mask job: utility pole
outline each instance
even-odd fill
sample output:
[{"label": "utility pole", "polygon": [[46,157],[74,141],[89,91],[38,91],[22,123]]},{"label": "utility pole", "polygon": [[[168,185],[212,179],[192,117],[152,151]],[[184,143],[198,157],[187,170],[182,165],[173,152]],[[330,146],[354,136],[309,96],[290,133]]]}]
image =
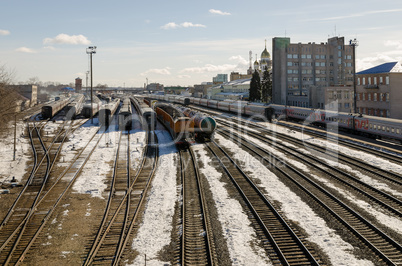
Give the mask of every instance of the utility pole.
[{"label": "utility pole", "polygon": [[350,40],[350,43],[349,43],[353,48],[353,76],[354,94],[354,112],[356,115],[357,111],[357,99],[356,82],[356,66],[355,61],[356,63],[355,55],[356,57],[355,50],[356,46],[359,44],[356,38],[354,40]]},{"label": "utility pole", "polygon": [[90,46],[86,49],[86,53],[90,55],[90,65],[91,83],[91,98],[90,96],[91,102],[91,122],[93,125],[93,79],[92,62],[92,54],[95,54],[96,52],[96,46]]},{"label": "utility pole", "polygon": [[16,157],[16,140],[17,124],[17,114],[14,115],[15,120],[14,123],[15,121],[14,126],[14,144],[13,157],[13,161],[15,161]]}]

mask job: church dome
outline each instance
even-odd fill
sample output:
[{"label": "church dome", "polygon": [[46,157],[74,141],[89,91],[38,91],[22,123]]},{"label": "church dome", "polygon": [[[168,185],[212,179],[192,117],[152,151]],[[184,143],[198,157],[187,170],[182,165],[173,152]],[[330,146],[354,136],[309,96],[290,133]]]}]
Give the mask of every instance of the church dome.
[{"label": "church dome", "polygon": [[261,55],[261,59],[265,58],[266,59],[271,57],[269,53],[266,48],[265,46],[265,48]]}]

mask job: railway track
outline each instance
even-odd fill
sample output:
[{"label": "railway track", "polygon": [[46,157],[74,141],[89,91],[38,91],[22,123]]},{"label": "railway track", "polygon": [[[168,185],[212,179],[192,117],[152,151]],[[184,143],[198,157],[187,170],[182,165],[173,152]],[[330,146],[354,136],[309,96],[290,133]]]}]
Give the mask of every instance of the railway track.
[{"label": "railway track", "polygon": [[156,135],[152,132],[148,132],[146,140],[148,144],[145,149],[140,167],[134,175],[130,170],[129,149],[129,135],[120,135],[119,147],[116,156],[113,176],[107,206],[101,223],[92,243],[89,247],[85,260],[83,264],[88,265],[98,264],[119,265],[124,257],[124,251],[131,248],[126,245],[132,237],[132,232],[138,225],[137,221],[140,214],[140,210],[143,206],[146,195],[150,187],[151,182],[154,176],[159,155],[157,146],[153,144],[157,142]]},{"label": "railway track", "polygon": [[[1,251],[0,262],[4,265],[21,263],[38,237],[63,197],[65,196],[99,142],[103,134],[96,134],[96,132],[83,150],[73,159],[71,163],[58,178],[54,178],[51,182],[44,182],[40,191],[33,192],[29,192],[28,188],[34,187],[27,182],[25,186],[28,189],[23,189],[13,205],[10,209],[9,213],[4,220],[0,229],[1,244],[0,251]],[[26,202],[19,200],[32,198],[35,194],[35,200],[30,203],[30,207],[25,207]],[[26,214],[22,215],[15,210],[25,210]],[[89,144],[95,139],[96,143],[89,149]],[[60,182],[61,179],[68,180],[69,174],[71,178],[69,182]],[[63,131],[67,136],[72,130]],[[73,130],[79,127],[83,123],[79,123]],[[54,157],[54,162],[57,156]]]},{"label": "railway track", "polygon": [[258,227],[256,230],[259,234],[264,248],[274,264],[297,265],[305,264],[314,265],[318,265],[321,260],[315,251],[298,231],[293,229],[258,188],[254,183],[231,158],[216,142],[205,144],[213,155],[217,158],[225,172],[237,189],[248,207],[255,222],[253,223]]},{"label": "railway track", "polygon": [[[303,193],[315,202],[316,206],[327,213],[324,217],[335,220],[371,250],[377,257],[379,263],[392,264],[398,264],[402,263],[402,248],[400,244],[374,226],[371,222],[367,220],[328,191],[303,173],[297,170],[260,146],[255,144],[236,134],[235,138],[238,140],[238,144],[245,148],[251,154],[264,161],[268,167],[272,168],[280,178],[285,178],[295,185]],[[234,132],[224,132],[219,132],[226,138],[233,137]],[[283,162],[279,168],[277,162]],[[265,158],[271,158],[269,161]]]},{"label": "railway track", "polygon": [[[272,138],[271,136],[262,135],[251,131],[247,131],[247,134],[270,146],[275,148],[279,151],[291,156],[311,167],[311,169],[317,169],[324,174],[323,175],[332,179],[343,185],[352,189],[361,195],[372,201],[376,202],[381,207],[395,214],[400,217],[402,217],[402,201],[392,195],[367,184],[364,182],[341,169],[335,167],[321,159],[309,154],[302,152],[296,148],[283,144],[283,142]],[[285,140],[296,144],[293,138],[291,138],[284,136]],[[325,150],[318,146],[317,151],[324,154]],[[338,154],[338,157],[333,158],[342,160],[342,155]],[[384,177],[380,172],[374,172],[372,173]],[[234,128],[232,124],[227,124],[225,125]],[[297,145],[303,145],[303,143],[297,143]],[[241,128],[242,132],[245,128]],[[343,159],[346,163],[347,159]],[[226,128],[227,132],[230,129]],[[220,123],[224,124],[226,123],[222,122]],[[363,170],[366,170],[364,166]]]},{"label": "railway track", "polygon": [[181,179],[182,185],[183,205],[181,210],[182,226],[182,233],[178,242],[181,243],[175,259],[179,264],[186,265],[217,265],[216,256],[216,250],[212,238],[212,231],[202,185],[200,181],[199,169],[193,152],[191,147],[187,150],[180,150]]},{"label": "railway track", "polygon": [[[402,164],[402,152],[396,155],[389,151],[389,148],[377,144],[376,147],[367,147],[366,145],[356,142],[356,143],[346,139],[344,139],[342,135],[334,134],[334,137],[331,133],[329,134],[319,133],[313,128],[309,128],[302,126],[296,126],[294,125],[290,126],[288,122],[284,123],[279,121],[277,124],[299,132],[305,132],[313,137],[321,139],[335,142],[336,144],[340,143],[345,146],[357,150],[367,152],[374,155],[385,159],[397,164]],[[226,120],[231,120],[236,123],[240,123],[245,124],[249,127],[256,128],[278,134],[278,132],[270,130],[254,122],[249,121],[245,122],[246,118],[243,119],[232,115],[230,117],[222,115],[219,113],[201,108],[191,105],[191,108],[207,113],[209,113],[219,118],[219,117]]]},{"label": "railway track", "polygon": [[[304,148],[314,149],[326,157],[331,157],[341,161],[341,162],[352,166],[352,168],[357,168],[363,171],[381,178],[390,182],[398,185],[402,185],[402,174],[396,173],[382,169],[381,168],[361,161],[351,156],[345,154],[336,150],[332,150],[327,147],[323,147],[316,144],[310,142],[306,143],[303,141],[282,133],[276,132],[271,131],[266,128],[259,126],[255,124],[241,121],[241,124],[246,126],[250,128],[256,129],[262,132],[267,134],[267,137],[274,135],[284,139],[288,142]],[[402,158],[398,156],[391,155],[383,152],[367,148],[365,149],[355,144],[348,142],[343,141],[342,145],[355,149],[364,150],[371,154],[375,156],[379,156],[379,158],[386,159],[396,164],[402,164]],[[320,134],[316,133],[312,133],[312,136],[319,136],[320,138],[324,138]]]}]

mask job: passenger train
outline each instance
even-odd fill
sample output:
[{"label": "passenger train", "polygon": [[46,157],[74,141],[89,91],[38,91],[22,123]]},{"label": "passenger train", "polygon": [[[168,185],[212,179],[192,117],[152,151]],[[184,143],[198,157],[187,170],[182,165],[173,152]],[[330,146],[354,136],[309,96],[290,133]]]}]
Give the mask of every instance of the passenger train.
[{"label": "passenger train", "polygon": [[306,124],[312,124],[324,127],[328,125],[337,126],[340,130],[344,130],[356,134],[372,138],[387,139],[398,140],[402,145],[402,120],[357,114],[332,111],[328,110],[313,109],[300,107],[271,104],[267,105],[242,101],[225,100],[223,101],[208,99],[191,97],[187,97],[171,95],[154,95],[150,94],[145,97],[147,97],[161,101],[165,101],[172,102],[184,105],[188,105],[188,103],[230,112],[242,115],[246,115],[254,118],[271,121],[273,119],[282,120],[289,120],[302,121]]}]

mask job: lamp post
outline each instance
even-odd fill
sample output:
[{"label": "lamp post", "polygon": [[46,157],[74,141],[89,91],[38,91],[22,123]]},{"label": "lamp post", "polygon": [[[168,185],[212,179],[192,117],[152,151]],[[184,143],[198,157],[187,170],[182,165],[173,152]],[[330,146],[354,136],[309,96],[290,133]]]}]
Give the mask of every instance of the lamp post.
[{"label": "lamp post", "polygon": [[354,113],[357,113],[357,100],[356,83],[356,76],[355,53],[355,49],[358,44],[359,44],[356,38],[354,40],[350,40],[349,44],[353,47],[353,77],[354,95]]},{"label": "lamp post", "polygon": [[92,54],[95,54],[96,52],[96,46],[90,46],[86,49],[86,53],[90,55],[90,65],[91,83],[91,116],[91,123],[93,123],[93,79],[92,62]]}]

